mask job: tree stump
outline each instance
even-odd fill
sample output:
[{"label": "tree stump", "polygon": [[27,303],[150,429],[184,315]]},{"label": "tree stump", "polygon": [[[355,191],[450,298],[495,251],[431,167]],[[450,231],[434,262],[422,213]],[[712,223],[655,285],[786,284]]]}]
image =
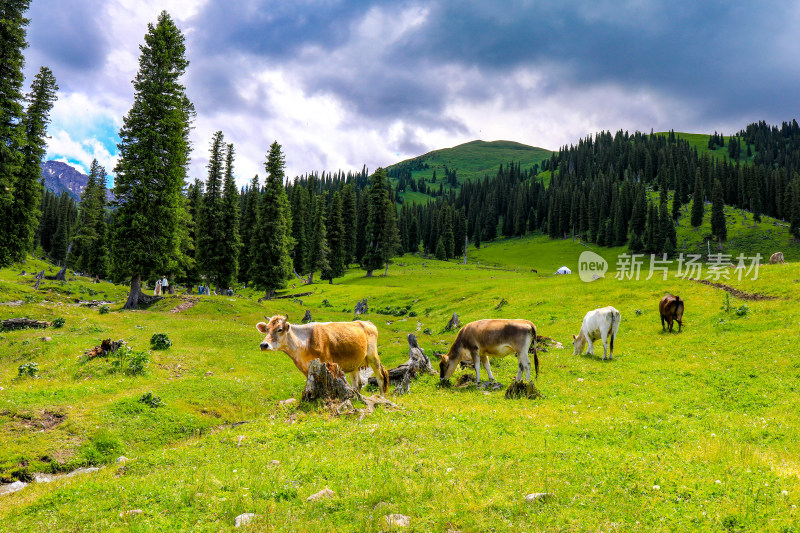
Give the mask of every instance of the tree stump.
[{"label": "tree stump", "polygon": [[366,297],[365,299],[358,301],[355,307],[354,311],[355,315],[360,315],[366,313],[369,309]]},{"label": "tree stump", "polygon": [[304,323],[307,323],[312,321],[312,317],[310,311],[310,310],[307,309],[302,319],[303,324]]},{"label": "tree stump", "polygon": [[309,366],[306,384],[302,394],[301,401],[306,402],[312,402],[321,400],[327,403],[332,402],[342,402],[350,399],[354,397],[355,393],[345,380],[344,374],[339,366],[335,363],[323,363],[318,359],[314,359]]},{"label": "tree stump", "polygon": [[41,282],[44,277],[44,270],[42,270],[36,275],[34,279],[36,280],[34,284],[34,289],[37,291]]},{"label": "tree stump", "polygon": [[109,338],[101,341],[101,345],[100,345],[85,351],[84,355],[89,359],[97,357],[105,357],[116,351],[118,349],[125,344],[124,340],[113,341]]},{"label": "tree stump", "polygon": [[25,318],[11,318],[2,321],[2,330],[14,330],[31,328],[34,329],[44,329],[48,327],[48,323],[45,321],[41,321]]},{"label": "tree stump", "polygon": [[[395,394],[404,394],[409,391],[411,380],[416,379],[418,374],[422,372],[431,374],[435,374],[432,368],[430,360],[419,345],[417,340],[414,334],[408,334],[409,352],[409,359],[405,362],[397,367],[388,370],[390,384],[396,384]],[[372,377],[367,381],[372,385],[378,386],[377,378]]]},{"label": "tree stump", "polygon": [[451,318],[447,324],[444,329],[446,331],[451,331],[455,329],[461,328],[461,324],[458,315],[454,312]]},{"label": "tree stump", "polygon": [[65,275],[67,268],[65,265],[55,276],[44,276],[44,279],[51,280],[62,281],[66,281],[66,277]]}]

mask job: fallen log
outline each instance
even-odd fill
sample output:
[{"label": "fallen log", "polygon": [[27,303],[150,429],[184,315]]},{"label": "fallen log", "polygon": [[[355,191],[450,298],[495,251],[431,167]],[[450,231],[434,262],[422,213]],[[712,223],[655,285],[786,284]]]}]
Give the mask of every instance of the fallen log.
[{"label": "fallen log", "polygon": [[48,322],[25,318],[10,318],[2,321],[2,329],[5,330],[34,329],[44,329],[48,327]]},{"label": "fallen log", "polygon": [[284,295],[278,296],[276,296],[272,299],[281,299],[296,298],[304,296],[306,296],[314,294],[313,290],[312,292],[307,292],[295,294]]}]

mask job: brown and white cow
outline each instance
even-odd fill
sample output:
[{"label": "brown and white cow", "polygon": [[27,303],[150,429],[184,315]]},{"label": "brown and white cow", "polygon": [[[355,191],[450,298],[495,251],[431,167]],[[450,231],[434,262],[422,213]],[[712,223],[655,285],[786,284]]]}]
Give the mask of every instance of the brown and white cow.
[{"label": "brown and white cow", "polygon": [[[581,330],[578,335],[573,335],[574,355],[579,355],[583,352],[584,347],[588,345],[588,354],[593,356],[593,342],[599,339],[602,340],[604,352],[603,356],[603,360],[609,359],[613,359],[614,341],[618,331],[621,320],[621,315],[619,311],[611,306],[602,308],[587,312],[583,320]],[[608,346],[610,343],[610,350]]]},{"label": "brown and white cow", "polygon": [[539,364],[535,344],[537,332],[536,327],[531,321],[520,319],[485,319],[468,323],[460,329],[454,342],[447,354],[443,355],[440,364],[440,378],[444,380],[450,378],[461,360],[469,360],[473,362],[476,374],[476,382],[480,384],[480,363],[484,365],[490,381],[494,381],[488,357],[503,357],[515,352],[519,361],[517,379],[520,380],[524,372],[526,380],[530,380],[530,361],[528,357],[528,350],[532,345],[536,375],[538,378]]},{"label": "brown and white cow", "polygon": [[770,256],[769,263],[772,264],[785,264],[785,261],[784,256],[782,252],[776,252]]},{"label": "brown and white cow", "polygon": [[684,301],[679,297],[671,294],[667,294],[659,301],[659,309],[661,317],[662,327],[663,332],[665,329],[665,320],[667,324],[669,332],[672,332],[673,328],[673,323],[676,322],[679,324],[679,333],[682,328],[682,320],[684,312]]},{"label": "brown and white cow", "polygon": [[290,324],[286,316],[272,316],[268,323],[260,322],[256,325],[258,331],[266,335],[260,346],[262,351],[274,350],[286,353],[303,374],[307,376],[310,362],[317,358],[322,362],[336,363],[348,377],[350,384],[356,389],[360,388],[359,369],[367,366],[371,367],[378,382],[381,395],[387,393],[389,382],[388,373],[381,363],[377,351],[378,330],[370,321],[335,322],[298,324]]}]

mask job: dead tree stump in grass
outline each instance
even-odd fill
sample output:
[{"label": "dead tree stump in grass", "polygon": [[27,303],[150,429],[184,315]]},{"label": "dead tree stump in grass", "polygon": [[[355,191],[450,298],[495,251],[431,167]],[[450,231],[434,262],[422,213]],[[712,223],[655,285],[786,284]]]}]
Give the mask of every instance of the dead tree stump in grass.
[{"label": "dead tree stump in grass", "polygon": [[66,281],[66,277],[65,275],[67,268],[65,265],[55,276],[44,276],[44,279],[51,280],[62,281]]},{"label": "dead tree stump in grass", "polygon": [[[419,345],[417,339],[413,333],[408,335],[409,351],[409,359],[405,362],[397,367],[388,370],[390,384],[396,385],[394,393],[398,395],[408,393],[411,380],[416,378],[419,373],[424,373],[435,374],[432,368],[430,360]],[[372,385],[379,386],[375,377],[370,377],[368,382]]]},{"label": "dead tree stump in grass", "polygon": [[34,289],[37,290],[39,289],[39,286],[41,282],[44,278],[44,269],[37,274],[34,278],[36,280],[34,284]]},{"label": "dead tree stump in grass", "polygon": [[310,310],[307,309],[302,319],[303,324],[304,323],[307,323],[312,321],[312,317],[310,311]]},{"label": "dead tree stump in grass", "polygon": [[505,399],[511,399],[526,398],[530,399],[545,398],[540,392],[533,381],[528,382],[513,380],[511,384],[508,387],[505,393]]},{"label": "dead tree stump in grass", "polygon": [[344,374],[338,364],[334,363],[323,363],[318,359],[314,359],[309,366],[306,384],[302,394],[301,400],[304,402],[313,402],[321,400],[327,403],[334,402],[342,402],[352,398],[356,395],[353,390],[346,381]]},{"label": "dead tree stump in grass", "polygon": [[366,297],[365,299],[358,301],[355,307],[354,312],[355,315],[360,315],[366,313],[369,309]]},{"label": "dead tree stump in grass", "polygon": [[461,324],[458,315],[454,312],[451,318],[447,324],[444,329],[444,331],[451,331],[455,329],[461,328]]},{"label": "dead tree stump in grass", "polygon": [[113,341],[109,338],[101,341],[101,345],[95,347],[87,350],[84,354],[88,359],[92,359],[96,357],[106,357],[117,350],[125,344],[124,340]]}]

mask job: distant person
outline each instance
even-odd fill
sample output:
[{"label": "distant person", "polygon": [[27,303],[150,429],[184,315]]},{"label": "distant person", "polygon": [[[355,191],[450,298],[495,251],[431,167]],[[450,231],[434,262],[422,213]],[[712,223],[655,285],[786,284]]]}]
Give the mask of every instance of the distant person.
[{"label": "distant person", "polygon": [[204,287],[202,284],[198,286],[198,295],[203,295],[204,293]]},{"label": "distant person", "polygon": [[166,276],[162,276],[161,284],[162,290],[163,291],[167,291],[167,289],[169,286],[169,284]]},{"label": "distant person", "polygon": [[157,296],[161,295],[162,286],[161,281],[160,279],[156,281],[154,291],[154,296]]},{"label": "distant person", "polygon": [[233,291],[232,287],[229,287],[227,291],[227,296],[233,296]]}]

